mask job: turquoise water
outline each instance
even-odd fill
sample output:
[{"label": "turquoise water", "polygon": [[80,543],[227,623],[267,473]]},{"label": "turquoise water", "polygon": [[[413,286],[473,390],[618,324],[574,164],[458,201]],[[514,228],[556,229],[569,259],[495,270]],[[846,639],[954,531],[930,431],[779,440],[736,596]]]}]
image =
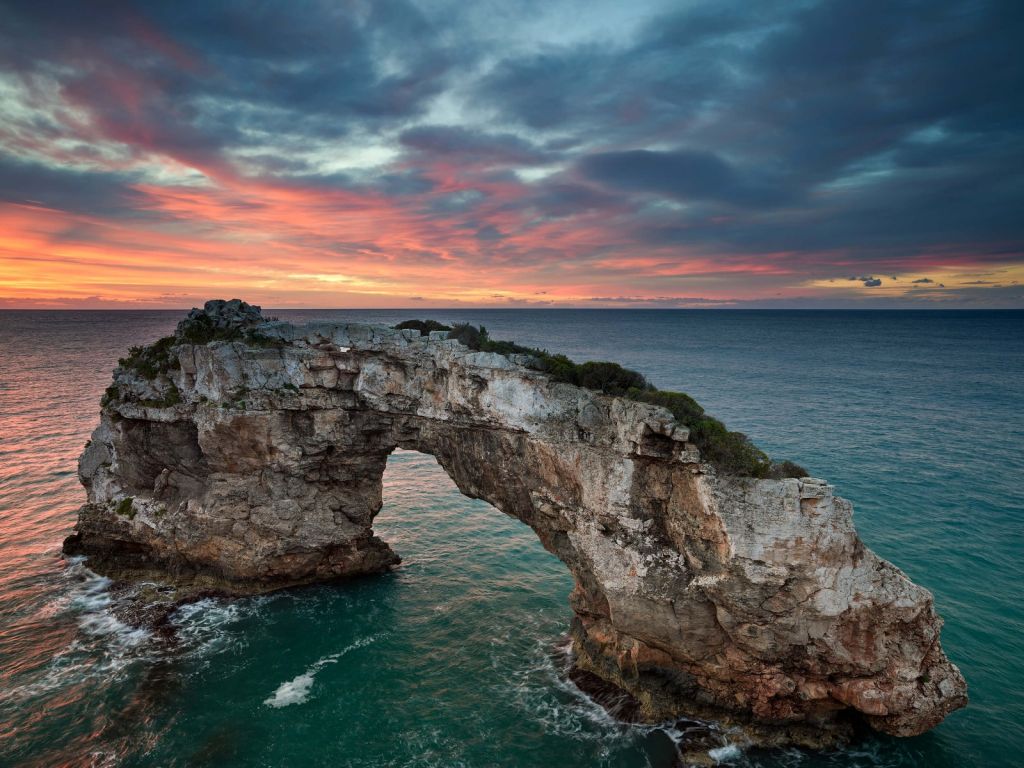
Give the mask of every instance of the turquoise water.
[{"label": "turquoise water", "polygon": [[[0,765],[249,766],[672,766],[676,758],[669,732],[618,724],[563,680],[563,637],[570,615],[566,600],[572,580],[526,528],[478,501],[463,498],[430,456],[396,451],[385,474],[385,504],[375,528],[406,560],[391,575],[234,601],[207,600],[177,612],[173,636],[134,630],[118,621],[111,609],[119,598],[82,563],[61,561],[58,551],[84,495],[74,474],[75,460],[96,419],[96,405],[116,359],[127,347],[168,333],[182,313],[0,312]],[[1024,435],[1024,313],[575,311],[571,310],[439,311],[428,312],[277,312],[286,319],[324,317],[391,322],[417,315],[485,323],[494,335],[567,353],[578,359],[613,359],[645,372],[658,386],[688,391],[733,428],[745,431],[772,454],[797,460],[832,481],[856,506],[855,519],[864,541],[935,593],[946,650],[967,676],[972,702],[933,731],[914,740],[873,739],[846,751],[824,755],[789,751],[739,754],[733,762],[750,766],[983,766],[1015,764],[1024,749]]]}]

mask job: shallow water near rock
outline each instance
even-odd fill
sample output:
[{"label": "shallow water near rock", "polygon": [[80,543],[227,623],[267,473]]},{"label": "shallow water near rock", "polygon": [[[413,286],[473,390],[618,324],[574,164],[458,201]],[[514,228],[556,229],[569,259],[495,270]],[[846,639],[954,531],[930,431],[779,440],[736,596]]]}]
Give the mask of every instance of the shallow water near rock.
[{"label": "shallow water near rock", "polygon": [[[43,765],[672,766],[686,729],[637,727],[618,722],[566,680],[561,642],[571,614],[565,599],[573,583],[561,563],[543,550],[529,529],[484,504],[462,497],[431,457],[400,451],[391,456],[376,531],[405,558],[392,575],[232,601],[205,599],[173,613],[174,643],[119,620],[108,581],[89,573],[86,563],[61,561],[58,549],[84,496],[75,476],[75,460],[96,421],[98,401],[113,366],[129,345],[150,341],[171,331],[181,312],[0,312],[0,764]],[[855,503],[857,527],[866,543],[933,592],[944,619],[943,644],[970,684],[971,704],[932,732],[912,740],[875,739],[826,755],[792,751],[743,752],[724,739],[707,757],[736,765],[977,766],[1011,763],[1024,747],[1023,617],[1017,586],[1024,577],[1024,313],[575,311],[271,311],[289,321],[322,318],[391,323],[414,316],[485,323],[492,335],[586,359],[612,359],[642,371],[659,387],[683,390],[776,456],[798,460]]]}]

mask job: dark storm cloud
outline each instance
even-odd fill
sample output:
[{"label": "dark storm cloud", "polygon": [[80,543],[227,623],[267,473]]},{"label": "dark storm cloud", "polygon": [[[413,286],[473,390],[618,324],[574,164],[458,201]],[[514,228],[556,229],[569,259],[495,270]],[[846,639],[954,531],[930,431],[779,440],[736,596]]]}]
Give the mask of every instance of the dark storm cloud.
[{"label": "dark storm cloud", "polygon": [[42,74],[58,78],[64,99],[85,112],[104,137],[164,153],[200,168],[224,168],[223,150],[281,134],[311,138],[344,136],[354,127],[405,119],[419,114],[442,89],[455,59],[414,5],[397,0],[369,3],[362,12],[333,2],[258,4],[243,2],[107,3],[42,2],[7,4],[3,10],[4,23],[0,32],[0,65],[25,77]]},{"label": "dark storm cloud", "polygon": [[553,218],[567,217],[597,210],[611,210],[622,205],[620,197],[592,185],[568,182],[554,179],[532,186],[527,194],[517,203],[532,209],[543,216]]},{"label": "dark storm cloud", "polygon": [[418,171],[415,170],[403,173],[380,174],[370,179],[365,188],[376,191],[389,196],[396,197],[421,195],[432,190],[435,186],[433,181]]},{"label": "dark storm cloud", "polygon": [[117,214],[134,207],[141,202],[141,196],[132,189],[129,179],[112,174],[49,168],[41,165],[10,160],[0,155],[0,201],[58,209],[77,214],[95,214],[104,215]]},{"label": "dark storm cloud", "polygon": [[698,117],[711,101],[728,95],[732,87],[734,61],[746,35],[777,16],[748,3],[717,2],[663,16],[646,25],[637,39],[624,46],[585,42],[569,47],[545,49],[531,55],[507,58],[480,80],[475,93],[506,113],[536,129],[572,129],[581,134],[600,138],[643,139],[681,120]]},{"label": "dark storm cloud", "polygon": [[1019,214],[1020,201],[1024,200],[1024,175],[1013,169],[1010,157],[1002,159],[1003,172],[980,163],[972,167],[941,168],[925,174],[884,173],[882,178],[846,184],[839,178],[835,189],[809,190],[801,203],[773,209],[753,207],[740,217],[729,208],[688,210],[676,213],[656,212],[634,219],[636,239],[653,244],[703,244],[727,251],[739,251],[753,254],[778,251],[809,252],[846,251],[866,266],[878,264],[882,269],[888,258],[898,261],[907,255],[940,248],[959,248],[1000,261],[1018,261],[1024,253],[1024,221]]},{"label": "dark storm cloud", "polygon": [[582,172],[590,178],[623,189],[654,193],[680,200],[712,200],[741,205],[764,205],[776,202],[776,195],[783,191],[766,184],[756,184],[741,178],[731,166],[713,153],[680,150],[672,152],[641,150],[593,154],[584,158],[581,163]]},{"label": "dark storm cloud", "polygon": [[[642,223],[653,240],[698,243],[750,250],[863,248],[893,254],[937,244],[987,242],[990,249],[1012,242],[1019,257],[1024,236],[1024,220],[1018,214],[1024,191],[1019,159],[1024,153],[1024,71],[1016,48],[1024,37],[1024,6],[1010,2],[912,2],[868,3],[838,0],[818,3],[792,2],[752,8],[747,3],[723,2],[671,14],[651,23],[631,44],[618,47],[583,44],[504,61],[479,83],[477,92],[509,118],[539,130],[571,128],[581,136],[621,145],[623,149],[580,158],[582,173],[617,190],[660,194],[668,198],[756,206],[786,200],[792,208],[775,216],[758,209],[721,227],[713,222],[724,212],[713,208]],[[674,144],[676,149],[651,151],[644,144]]]}]

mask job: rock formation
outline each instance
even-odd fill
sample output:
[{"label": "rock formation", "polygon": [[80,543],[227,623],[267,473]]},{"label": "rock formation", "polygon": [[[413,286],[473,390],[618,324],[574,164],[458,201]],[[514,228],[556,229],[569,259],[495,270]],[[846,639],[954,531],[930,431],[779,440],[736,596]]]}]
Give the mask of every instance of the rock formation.
[{"label": "rock formation", "polygon": [[397,446],[433,455],[462,491],[529,525],[575,577],[572,632],[577,666],[631,693],[643,717],[653,722],[688,714],[741,724],[760,742],[822,744],[841,738],[855,719],[899,737],[920,734],[966,703],[966,682],[939,646],[940,623],[930,594],[862,545],[852,525],[852,507],[820,479],[753,480],[722,475],[702,462],[686,427],[661,408],[558,383],[506,356],[470,350],[438,331],[427,336],[372,325],[266,322],[255,307],[236,301],[210,302],[180,324],[176,336],[134,353],[118,368],[78,470],[89,497],[65,550],[87,554],[95,570],[123,577],[153,576],[241,593],[387,570],[400,559],[371,529],[382,502],[382,476],[388,456]]}]

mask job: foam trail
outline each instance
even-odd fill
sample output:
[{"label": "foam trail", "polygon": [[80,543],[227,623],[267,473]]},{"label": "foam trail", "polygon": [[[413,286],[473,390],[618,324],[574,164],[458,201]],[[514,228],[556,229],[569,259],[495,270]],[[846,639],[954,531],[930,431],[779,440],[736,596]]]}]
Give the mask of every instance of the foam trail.
[{"label": "foam trail", "polygon": [[308,701],[316,673],[326,665],[336,663],[343,656],[352,651],[370,644],[378,640],[382,636],[370,636],[358,640],[337,653],[326,656],[320,659],[312,665],[302,674],[280,685],[272,696],[264,701],[265,705],[275,708],[280,708],[294,704],[300,704]]}]

